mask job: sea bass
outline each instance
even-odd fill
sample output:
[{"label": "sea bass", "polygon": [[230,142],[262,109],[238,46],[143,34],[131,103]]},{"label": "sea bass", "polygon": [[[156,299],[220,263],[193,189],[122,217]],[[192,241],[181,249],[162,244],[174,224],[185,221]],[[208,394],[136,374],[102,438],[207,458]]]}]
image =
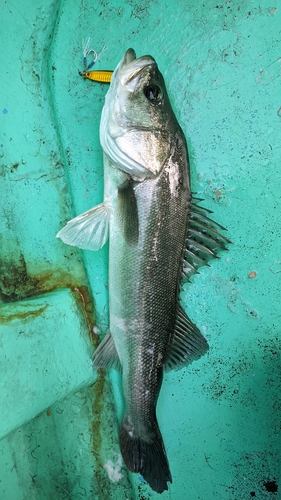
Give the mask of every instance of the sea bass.
[{"label": "sea bass", "polygon": [[126,405],[120,431],[120,447],[124,461],[130,471],[140,473],[155,492],[162,493],[172,479],[163,441],[156,418],[156,405],[162,382],[164,370],[179,369],[204,354],[208,348],[207,341],[187,316],[180,304],[179,296],[182,279],[189,277],[226,247],[228,240],[219,233],[221,227],[210,219],[208,211],[198,206],[198,201],[191,196],[187,147],[183,132],[177,121],[171,106],[163,78],[153,57],[147,55],[137,59],[133,49],[129,49],[115,69],[102,113],[100,128],[100,139],[104,154],[104,202],[70,221],[57,235],[66,243],[85,249],[99,250],[109,238],[109,294],[110,330],[93,355],[95,367],[112,368],[122,371],[123,391]]}]

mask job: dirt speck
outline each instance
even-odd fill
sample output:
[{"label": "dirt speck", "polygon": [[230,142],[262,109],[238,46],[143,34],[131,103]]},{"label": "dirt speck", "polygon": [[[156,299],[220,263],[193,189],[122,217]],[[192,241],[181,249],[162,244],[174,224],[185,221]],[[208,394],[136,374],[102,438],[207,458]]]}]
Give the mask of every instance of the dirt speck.
[{"label": "dirt speck", "polygon": [[248,275],[249,278],[252,279],[256,277],[257,273],[256,271],[251,271]]},{"label": "dirt speck", "polygon": [[274,481],[270,481],[264,482],[264,485],[267,491],[270,492],[274,493],[278,491],[278,486],[275,480]]}]

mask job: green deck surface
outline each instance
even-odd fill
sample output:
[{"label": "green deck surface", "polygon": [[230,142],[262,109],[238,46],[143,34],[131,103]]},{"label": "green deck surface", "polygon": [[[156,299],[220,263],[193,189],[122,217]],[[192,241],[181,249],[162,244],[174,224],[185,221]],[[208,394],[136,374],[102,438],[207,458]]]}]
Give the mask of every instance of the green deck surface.
[{"label": "green deck surface", "polygon": [[114,69],[126,49],[133,46],[138,56],[148,53],[155,57],[165,79],[171,101],[190,148],[192,190],[205,200],[204,206],[214,211],[214,219],[226,227],[233,243],[229,251],[192,279],[181,296],[185,310],[209,340],[210,353],[186,369],[166,375],[158,403],[158,415],[174,482],[160,498],[178,500],[241,500],[278,498],[281,490],[281,379],[280,340],[281,238],[280,234],[281,138],[280,134],[281,116],[281,12],[278,0],[229,0],[117,1],[87,0],[3,1],[0,19],[0,74],[0,395],[0,500],[124,499],[147,500],[159,497],[138,476],[130,474],[122,464],[118,442],[118,424],[122,411],[119,376],[98,374],[91,367],[91,355],[97,342],[96,328],[104,334],[108,326],[107,246],[97,253],[70,248],[54,237],[67,220],[100,202],[103,195],[103,168],[99,132],[100,117],[107,86],[81,79],[77,70],[83,70],[82,40],[91,37],[91,47],[100,52],[105,44],[109,47],[95,69]]}]

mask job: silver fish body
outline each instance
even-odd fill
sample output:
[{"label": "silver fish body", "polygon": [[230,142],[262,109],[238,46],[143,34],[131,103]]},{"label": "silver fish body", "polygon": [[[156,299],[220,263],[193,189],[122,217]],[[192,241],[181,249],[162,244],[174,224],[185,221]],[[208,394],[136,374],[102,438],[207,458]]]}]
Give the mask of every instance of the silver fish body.
[{"label": "silver fish body", "polygon": [[172,480],[165,449],[156,416],[156,405],[165,369],[178,369],[204,354],[208,348],[208,344],[195,325],[188,319],[179,302],[179,295],[182,278],[191,275],[223,249],[228,240],[218,232],[218,225],[209,219],[207,211],[197,206],[192,198],[190,189],[188,156],[185,138],[171,107],[163,78],[154,59],[150,55],[137,59],[133,50],[129,49],[115,70],[102,114],[100,130],[100,138],[104,153],[104,203],[72,220],[58,234],[66,243],[96,250],[104,244],[109,234],[109,292],[110,330],[95,352],[94,363],[96,367],[115,368],[122,372],[123,389],[126,406],[120,432],[120,446],[125,463],[131,471],[141,473],[153,489],[161,494]]}]

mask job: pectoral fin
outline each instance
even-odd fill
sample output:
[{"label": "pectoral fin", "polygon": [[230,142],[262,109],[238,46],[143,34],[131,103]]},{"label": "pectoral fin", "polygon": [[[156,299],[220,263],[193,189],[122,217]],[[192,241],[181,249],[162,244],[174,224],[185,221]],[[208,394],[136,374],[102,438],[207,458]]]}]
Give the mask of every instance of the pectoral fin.
[{"label": "pectoral fin", "polygon": [[126,241],[129,245],[133,245],[137,244],[138,240],[139,223],[138,218],[138,210],[137,203],[132,181],[128,178],[118,189],[118,216],[122,232]]},{"label": "pectoral fin", "polygon": [[69,221],[65,227],[58,232],[57,237],[62,239],[64,243],[83,249],[98,250],[105,244],[108,238],[109,229],[108,212],[104,203],[102,203]]},{"label": "pectoral fin", "polygon": [[99,345],[94,353],[93,358],[93,363],[96,368],[102,368],[107,369],[112,368],[120,372],[122,371],[122,369],[119,357],[115,347],[115,345],[112,336],[109,330],[105,337]]},{"label": "pectoral fin", "polygon": [[174,333],[172,337],[171,344],[168,349],[167,356],[164,367],[166,371],[181,369],[184,366],[199,358],[208,351],[208,344],[204,336],[200,332],[196,325],[191,322],[179,304],[178,306],[177,315]]}]

